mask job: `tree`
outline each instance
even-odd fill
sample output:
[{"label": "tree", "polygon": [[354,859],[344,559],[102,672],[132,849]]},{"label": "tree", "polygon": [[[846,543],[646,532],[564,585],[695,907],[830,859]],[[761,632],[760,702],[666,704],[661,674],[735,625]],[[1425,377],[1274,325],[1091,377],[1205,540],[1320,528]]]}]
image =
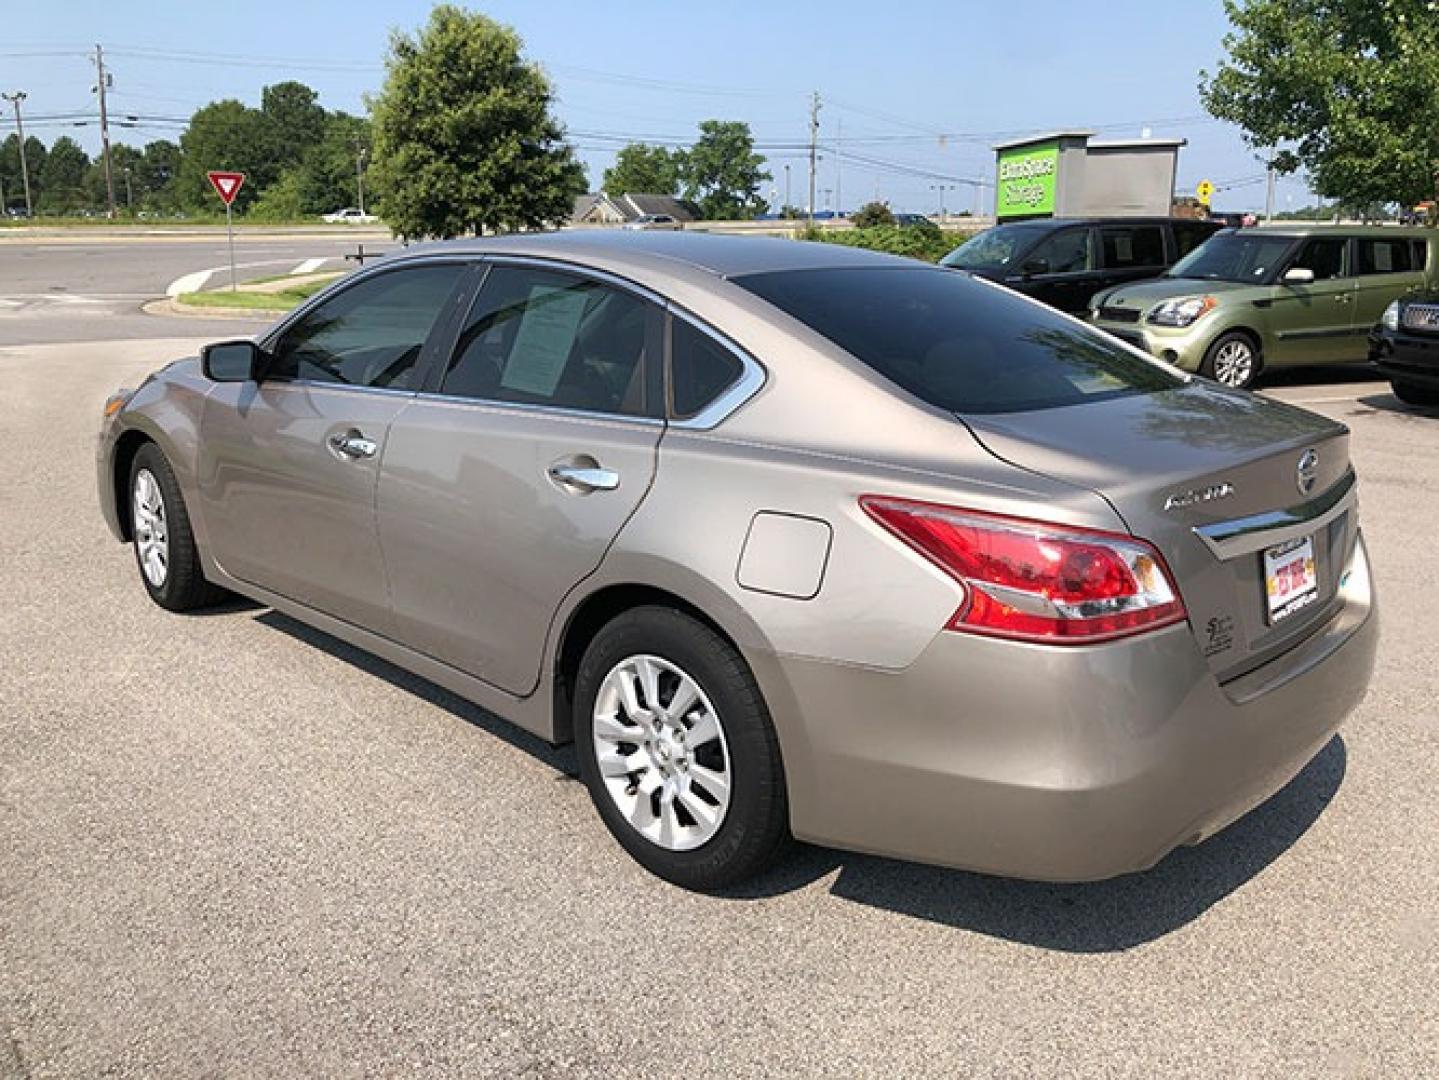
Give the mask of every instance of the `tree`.
[{"label": "tree", "polygon": [[195,113],[180,141],[181,157],[177,187],[181,204],[189,209],[216,212],[224,210],[205,176],[207,172],[219,170],[244,172],[248,178],[234,202],[236,212],[243,212],[266,186],[276,179],[280,170],[272,158],[268,137],[268,121],[261,111],[249,108],[237,100],[227,99],[204,106]]},{"label": "tree", "polygon": [[698,202],[706,219],[717,220],[752,218],[765,208],[766,204],[759,194],[761,184],[772,176],[762,168],[766,159],[754,152],[752,136],[748,124],[738,121],[707,120],[700,123],[700,137],[689,151],[681,156],[680,174],[685,196]]},{"label": "tree", "polygon": [[611,194],[637,193],[673,195],[678,191],[680,158],[663,147],[651,146],[641,143],[630,143],[618,152],[614,166],[604,172],[602,189]]},{"label": "tree", "polygon": [[1370,0],[1341,3],[1323,0],[1226,0],[1225,8],[1234,30],[1224,38],[1229,57],[1212,76],[1201,72],[1200,94],[1208,111],[1241,127],[1249,144],[1271,151],[1279,171],[1307,170],[1313,188],[1323,196],[1360,204],[1400,202],[1409,205],[1435,194],[1439,159],[1439,124],[1435,123],[1435,104],[1439,99],[1439,15],[1432,0]]},{"label": "tree", "polygon": [[891,226],[895,224],[895,219],[889,207],[882,202],[872,201],[865,204],[853,214],[851,219],[854,226],[860,228],[879,226]]},{"label": "tree", "polygon": [[[358,205],[357,176],[361,151],[365,152],[367,161],[372,139],[371,124],[367,119],[342,112],[327,114],[322,138],[308,153],[298,171],[298,190],[301,212],[307,214],[323,214],[348,205]],[[366,191],[370,186],[367,178]]]},{"label": "tree", "polygon": [[268,154],[277,174],[301,161],[311,149],[319,144],[324,134],[327,120],[326,110],[319,105],[317,92],[299,81],[286,81],[263,88],[260,111],[264,119]]},{"label": "tree", "polygon": [[[20,144],[18,136],[12,133],[0,145],[0,184],[4,189],[6,203],[10,206],[24,207],[24,190],[20,156]],[[25,139],[25,152],[32,199],[37,209],[41,193],[41,176],[48,151],[43,144],[33,135]]]},{"label": "tree", "polygon": [[167,140],[155,140],[145,145],[135,178],[137,203],[148,209],[170,211],[177,207],[176,185],[180,169],[181,150],[177,144]]},{"label": "tree", "polygon": [[41,167],[42,206],[47,212],[64,213],[80,209],[86,205],[85,179],[90,166],[90,159],[83,149],[69,136],[60,136],[53,144]]},{"label": "tree", "polygon": [[542,227],[566,218],[585,185],[584,173],[551,113],[552,89],[539,67],[521,58],[522,41],[514,31],[486,17],[446,4],[434,7],[427,25],[414,37],[398,32],[392,35],[384,90],[370,102],[374,125],[374,162],[372,170],[379,212],[396,232],[407,237],[452,237],[464,234]]}]

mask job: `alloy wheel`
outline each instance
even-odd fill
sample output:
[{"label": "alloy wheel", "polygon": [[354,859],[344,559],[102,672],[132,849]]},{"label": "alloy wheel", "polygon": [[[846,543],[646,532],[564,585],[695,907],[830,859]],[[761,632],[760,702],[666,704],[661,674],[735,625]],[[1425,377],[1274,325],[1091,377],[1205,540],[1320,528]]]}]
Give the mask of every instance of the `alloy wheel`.
[{"label": "alloy wheel", "polygon": [[1254,352],[1249,343],[1236,339],[1225,343],[1215,354],[1213,364],[1216,381],[1227,386],[1241,388],[1247,386],[1252,378],[1254,370]]},{"label": "alloy wheel", "polygon": [[159,589],[164,586],[168,574],[169,560],[168,526],[164,500],[158,481],[147,468],[136,472],[133,495],[133,528],[136,547],[143,573],[152,587]]},{"label": "alloy wheel", "polygon": [[675,664],[654,655],[635,655],[618,662],[604,678],[594,701],[592,732],[595,755],[605,789],[625,820],[639,835],[669,851],[690,851],[711,840],[723,824],[729,807],[732,784],[731,761],[722,722],[700,684]]}]

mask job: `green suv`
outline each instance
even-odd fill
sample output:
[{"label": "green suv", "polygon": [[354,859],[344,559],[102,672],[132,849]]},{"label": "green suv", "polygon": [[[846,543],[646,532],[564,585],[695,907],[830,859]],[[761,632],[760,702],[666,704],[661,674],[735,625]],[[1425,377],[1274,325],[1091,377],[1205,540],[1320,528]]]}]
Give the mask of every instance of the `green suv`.
[{"label": "green suv", "polygon": [[1439,233],[1432,229],[1377,226],[1287,226],[1223,230],[1189,253],[1160,278],[1100,292],[1091,301],[1090,319],[1096,326],[1171,363],[1233,387],[1249,387],[1263,368],[1335,362],[1364,362],[1368,356],[1368,335],[1392,301],[1434,283],[1439,270],[1435,248]]}]

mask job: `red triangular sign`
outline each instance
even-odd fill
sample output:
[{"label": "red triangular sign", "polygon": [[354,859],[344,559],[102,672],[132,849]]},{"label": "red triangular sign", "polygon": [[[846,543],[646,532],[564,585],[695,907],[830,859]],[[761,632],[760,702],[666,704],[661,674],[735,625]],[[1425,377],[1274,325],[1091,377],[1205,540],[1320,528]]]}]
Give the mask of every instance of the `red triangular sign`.
[{"label": "red triangular sign", "polygon": [[206,173],[208,180],[225,205],[229,206],[234,200],[245,180],[245,174],[233,172],[211,171]]}]

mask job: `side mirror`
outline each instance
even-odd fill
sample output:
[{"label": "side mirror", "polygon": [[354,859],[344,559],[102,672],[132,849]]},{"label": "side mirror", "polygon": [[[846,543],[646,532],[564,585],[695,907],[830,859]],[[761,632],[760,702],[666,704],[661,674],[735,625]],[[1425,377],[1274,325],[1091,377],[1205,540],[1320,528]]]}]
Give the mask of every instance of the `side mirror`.
[{"label": "side mirror", "polygon": [[1313,270],[1301,267],[1291,267],[1282,276],[1283,283],[1292,285],[1305,284],[1312,284],[1316,278]]},{"label": "side mirror", "polygon": [[257,381],[262,372],[265,354],[254,341],[246,340],[232,340],[204,346],[201,351],[202,370],[207,378],[220,382],[238,382]]},{"label": "side mirror", "polygon": [[1022,273],[1026,276],[1040,275],[1049,273],[1050,267],[1048,260],[1041,258],[1027,260],[1021,267]]}]

